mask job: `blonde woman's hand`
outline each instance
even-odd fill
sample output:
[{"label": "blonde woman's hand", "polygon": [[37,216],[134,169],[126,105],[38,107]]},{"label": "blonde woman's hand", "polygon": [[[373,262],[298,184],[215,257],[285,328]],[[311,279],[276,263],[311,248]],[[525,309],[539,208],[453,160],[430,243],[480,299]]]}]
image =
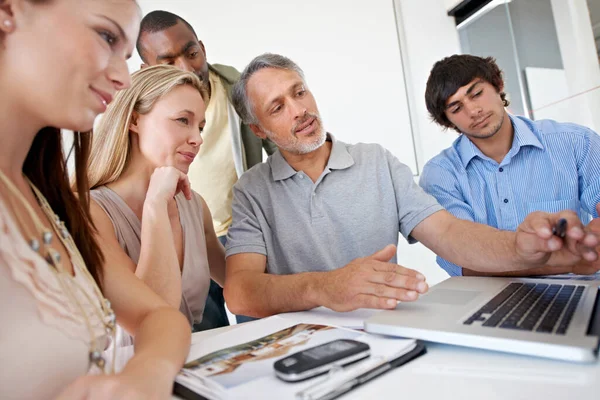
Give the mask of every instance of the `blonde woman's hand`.
[{"label": "blonde woman's hand", "polygon": [[180,192],[183,192],[185,196],[190,201],[192,197],[191,187],[187,175],[173,167],[168,166],[156,168],[151,177],[149,186],[146,197],[146,202],[167,204],[176,195]]}]

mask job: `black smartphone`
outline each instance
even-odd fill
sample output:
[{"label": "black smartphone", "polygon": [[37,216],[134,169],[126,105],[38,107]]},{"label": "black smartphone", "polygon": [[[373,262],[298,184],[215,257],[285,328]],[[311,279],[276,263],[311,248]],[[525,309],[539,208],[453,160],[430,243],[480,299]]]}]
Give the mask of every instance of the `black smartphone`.
[{"label": "black smartphone", "polygon": [[370,348],[368,344],[350,339],[339,339],[298,352],[277,361],[274,365],[276,376],[284,381],[293,382],[299,381],[323,374],[338,366],[343,366],[364,359],[370,355]]}]

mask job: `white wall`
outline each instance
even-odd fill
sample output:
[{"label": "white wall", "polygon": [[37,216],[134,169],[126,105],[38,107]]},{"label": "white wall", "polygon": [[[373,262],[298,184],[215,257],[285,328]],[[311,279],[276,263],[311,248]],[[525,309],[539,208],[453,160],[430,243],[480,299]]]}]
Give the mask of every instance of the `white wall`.
[{"label": "white wall", "polygon": [[586,0],[551,0],[561,54],[568,85],[569,96],[575,96],[565,101],[574,111],[577,118],[572,121],[589,127],[600,133],[600,90],[589,90],[600,86],[600,70],[590,18],[589,11]]},{"label": "white wall", "polygon": [[[559,121],[564,121],[584,123],[589,120],[589,109],[586,104],[587,99],[586,95],[576,96],[572,98],[569,97],[569,82],[566,73],[564,69],[530,68],[525,69],[527,80],[528,88],[534,119],[553,119]],[[592,95],[597,93],[590,93],[587,95]],[[552,81],[552,85],[547,84]]]},{"label": "white wall", "polygon": [[[306,72],[308,83],[314,93],[328,129],[349,142],[365,141],[382,143],[416,172],[426,161],[450,145],[457,135],[451,131],[443,132],[429,120],[424,101],[425,84],[434,61],[461,51],[453,19],[446,15],[445,0],[307,0],[301,3],[276,0],[247,1],[241,0],[198,1],[175,0],[168,2],[157,0],[139,0],[144,14],[154,9],[164,9],[182,16],[191,23],[206,46],[208,62],[230,64],[241,70],[252,57],[266,51],[279,52],[294,59]],[[401,238],[398,254],[400,264],[423,271],[430,283],[438,282],[448,276],[436,265],[434,254],[420,244],[410,246]],[[140,60],[137,55],[130,62],[131,71],[139,68]]]},{"label": "white wall", "polygon": [[[564,69],[525,67],[525,73],[530,103],[534,119],[554,119],[558,121],[573,121],[572,111],[569,103],[562,102],[568,95],[568,83]],[[552,82],[551,86],[547,82]],[[553,104],[557,106],[547,106]]]}]

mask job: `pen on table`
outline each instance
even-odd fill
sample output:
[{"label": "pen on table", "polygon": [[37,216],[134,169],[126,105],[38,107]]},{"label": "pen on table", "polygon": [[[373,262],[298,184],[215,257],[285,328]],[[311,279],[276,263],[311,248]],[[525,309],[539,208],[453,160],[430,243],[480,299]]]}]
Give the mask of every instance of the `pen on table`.
[{"label": "pen on table", "polygon": [[295,400],[329,400],[334,399],[347,392],[369,381],[418,357],[426,352],[425,347],[416,341],[408,352],[405,350],[387,357],[383,356],[374,357],[371,363],[368,362],[364,365],[346,373],[334,374],[313,386],[296,393]]},{"label": "pen on table", "polygon": [[335,398],[361,384],[393,368],[393,365],[385,357],[377,357],[373,363],[369,363],[347,374],[342,373],[335,374],[316,385],[297,393],[296,392],[296,400],[326,400]]},{"label": "pen on table", "polygon": [[319,398],[319,400],[328,400],[336,398],[343,394],[368,381],[374,378],[391,369],[392,369],[392,365],[388,361],[373,370],[365,372],[359,376],[344,383],[329,393],[324,396]]},{"label": "pen on table", "polygon": [[552,234],[557,236],[563,239],[566,235],[567,225],[567,220],[563,218],[560,218],[555,225],[552,230]]}]

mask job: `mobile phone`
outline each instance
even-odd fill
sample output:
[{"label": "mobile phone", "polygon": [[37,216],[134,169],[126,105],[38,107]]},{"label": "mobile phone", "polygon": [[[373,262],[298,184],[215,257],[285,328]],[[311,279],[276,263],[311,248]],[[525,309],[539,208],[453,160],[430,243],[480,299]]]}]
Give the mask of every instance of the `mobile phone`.
[{"label": "mobile phone", "polygon": [[338,366],[343,366],[364,359],[370,355],[370,348],[368,344],[350,339],[339,339],[298,352],[279,360],[274,363],[275,372],[277,377],[285,381],[294,382],[303,380],[323,374]]}]

